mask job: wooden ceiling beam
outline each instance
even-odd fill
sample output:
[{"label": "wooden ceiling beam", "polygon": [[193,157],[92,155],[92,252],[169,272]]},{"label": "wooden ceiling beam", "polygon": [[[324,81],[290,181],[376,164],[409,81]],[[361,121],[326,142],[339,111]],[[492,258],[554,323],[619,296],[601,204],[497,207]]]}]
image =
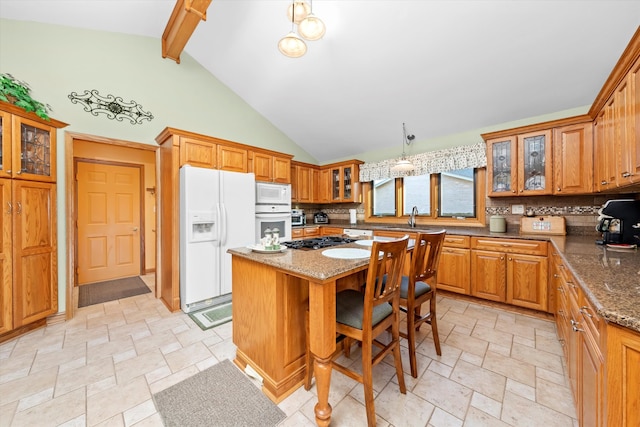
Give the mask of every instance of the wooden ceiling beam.
[{"label": "wooden ceiling beam", "polygon": [[162,57],[174,60],[179,64],[180,62],[180,55],[199,22],[206,19],[206,11],[212,0],[177,0],[176,4],[170,17],[162,36]]}]

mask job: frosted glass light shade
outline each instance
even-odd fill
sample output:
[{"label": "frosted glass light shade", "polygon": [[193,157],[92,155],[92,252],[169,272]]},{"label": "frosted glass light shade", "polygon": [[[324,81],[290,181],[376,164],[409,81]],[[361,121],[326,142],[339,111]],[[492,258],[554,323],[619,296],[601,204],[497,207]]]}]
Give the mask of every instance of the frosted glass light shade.
[{"label": "frosted glass light shade", "polygon": [[303,38],[307,40],[312,41],[318,40],[324,36],[326,29],[325,25],[321,19],[317,17],[311,12],[306,18],[301,21],[298,27],[298,31]]},{"label": "frosted glass light shade", "polygon": [[297,58],[303,56],[306,52],[307,48],[305,42],[297,36],[293,31],[289,33],[279,41],[278,46],[280,52],[286,56],[293,58]]},{"label": "frosted glass light shade", "polygon": [[289,20],[295,22],[297,25],[311,13],[311,8],[309,4],[305,1],[300,0],[296,0],[288,7],[287,12],[287,16]]},{"label": "frosted glass light shade", "polygon": [[400,159],[395,165],[391,167],[391,170],[395,172],[410,172],[414,170],[415,168],[413,164],[408,160],[404,159]]}]

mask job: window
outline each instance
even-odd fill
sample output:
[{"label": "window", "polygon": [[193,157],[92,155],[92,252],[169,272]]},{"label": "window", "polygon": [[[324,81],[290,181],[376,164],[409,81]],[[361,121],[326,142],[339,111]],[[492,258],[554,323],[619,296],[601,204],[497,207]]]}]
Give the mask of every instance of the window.
[{"label": "window", "polygon": [[484,168],[476,169],[471,168],[428,175],[370,181],[370,191],[366,192],[368,210],[367,221],[378,222],[405,223],[414,206],[418,209],[418,224],[443,223],[450,223],[465,220],[471,225],[475,223],[484,225],[484,186],[479,184],[484,182]]}]

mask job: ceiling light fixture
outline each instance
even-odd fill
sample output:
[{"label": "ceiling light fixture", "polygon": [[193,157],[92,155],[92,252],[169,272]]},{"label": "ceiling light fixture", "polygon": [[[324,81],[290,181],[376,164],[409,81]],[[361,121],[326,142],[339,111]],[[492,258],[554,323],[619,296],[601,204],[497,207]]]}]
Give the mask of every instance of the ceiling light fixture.
[{"label": "ceiling light fixture", "polygon": [[[293,58],[297,58],[303,56],[306,52],[307,48],[305,42],[295,33],[294,28],[296,13],[290,13],[291,25],[291,31],[279,41],[278,46],[280,52],[286,56]],[[289,10],[296,11],[296,3],[302,3],[306,4],[306,2],[293,0]],[[307,17],[305,13],[303,17]]]},{"label": "ceiling light fixture", "polygon": [[[324,36],[326,29],[324,22],[312,13],[312,3],[302,0],[292,0],[291,4],[288,8],[287,13],[288,18],[291,22],[291,31],[279,41],[278,46],[280,52],[286,56],[293,58],[297,58],[303,56],[306,52],[307,48],[306,44],[302,38],[311,41],[318,40]],[[296,34],[295,29],[296,23],[298,26],[298,31],[300,35]]]},{"label": "ceiling light fixture", "polygon": [[402,156],[392,168],[391,166],[391,171],[396,172],[402,172],[404,173],[413,171],[415,168],[414,166],[406,157],[404,148],[405,144],[408,145],[415,139],[415,135],[407,135],[406,130],[405,123],[403,123],[403,138],[402,145],[403,149],[402,152]]},{"label": "ceiling light fixture", "polygon": [[294,0],[287,10],[287,15],[288,19],[298,24],[308,16],[311,12],[311,7],[306,1],[302,0]]},{"label": "ceiling light fixture", "polygon": [[324,22],[319,18],[313,14],[313,4],[311,0],[311,6],[310,10],[308,14],[298,25],[298,30],[300,34],[303,38],[307,40],[312,41],[318,40],[324,36],[326,29]]}]

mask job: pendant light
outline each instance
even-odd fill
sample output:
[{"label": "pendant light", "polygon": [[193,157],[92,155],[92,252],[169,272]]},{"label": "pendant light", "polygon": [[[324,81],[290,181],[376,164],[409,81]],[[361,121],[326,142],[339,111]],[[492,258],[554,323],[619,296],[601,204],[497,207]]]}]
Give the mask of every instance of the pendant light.
[{"label": "pendant light", "polygon": [[292,5],[288,7],[287,14],[288,19],[296,24],[300,24],[300,22],[306,18],[311,12],[311,7],[306,1],[300,0],[292,0]]},{"label": "pendant light", "polygon": [[313,4],[312,0],[311,1],[311,6],[310,10],[308,14],[298,25],[298,30],[301,36],[302,37],[307,40],[312,41],[318,40],[324,36],[326,29],[323,21],[319,18],[313,14]]},{"label": "pendant light", "polygon": [[409,145],[414,138],[415,140],[415,135],[408,135],[407,137],[405,123],[403,123],[403,136],[402,145],[403,149],[402,152],[402,156],[392,168],[391,166],[391,171],[396,172],[400,172],[405,173],[412,172],[415,168],[414,166],[406,157],[404,148],[405,144]]},{"label": "pendant light", "polygon": [[[290,8],[292,12],[290,15],[291,23],[291,31],[279,41],[278,46],[280,52],[286,56],[293,58],[297,58],[303,56],[306,52],[307,48],[305,42],[294,32],[294,27],[296,16],[296,3],[307,3],[303,1],[297,1],[293,0]],[[306,17],[307,13],[303,15]]]}]

